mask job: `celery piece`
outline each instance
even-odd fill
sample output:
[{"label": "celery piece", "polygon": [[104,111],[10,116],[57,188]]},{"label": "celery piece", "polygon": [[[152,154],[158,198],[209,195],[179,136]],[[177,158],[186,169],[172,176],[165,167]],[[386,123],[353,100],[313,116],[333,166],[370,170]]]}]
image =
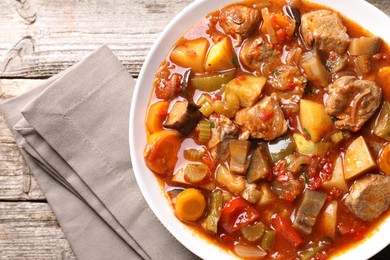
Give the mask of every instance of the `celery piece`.
[{"label": "celery piece", "polygon": [[210,170],[209,171],[209,167],[202,163],[200,164],[187,164],[187,165],[184,170],[184,176],[185,180],[193,184],[199,183],[200,182],[204,180],[208,174]]},{"label": "celery piece", "polygon": [[375,125],[374,131],[375,135],[376,135],[388,141],[390,141],[390,103],[389,103],[385,101],[383,104]]},{"label": "celery piece", "polygon": [[257,223],[250,225],[248,225],[244,227],[241,229],[241,233],[246,240],[253,242],[259,240],[263,235],[265,229],[265,225],[261,222],[257,222]]},{"label": "celery piece", "polygon": [[211,126],[210,122],[209,122],[205,120],[201,120],[199,123],[199,141],[202,142],[207,142],[211,137]]},{"label": "celery piece", "polygon": [[209,207],[208,211],[209,213],[205,220],[202,224],[202,227],[206,230],[215,234],[217,233],[218,222],[221,215],[223,201],[222,192],[221,190],[214,190],[210,195],[210,200]]},{"label": "celery piece", "polygon": [[274,244],[275,240],[276,232],[273,230],[265,230],[263,237],[260,244],[261,248],[268,251],[271,250]]},{"label": "celery piece", "polygon": [[197,89],[202,91],[209,92],[215,91],[221,88],[223,84],[226,84],[234,78],[236,74],[236,70],[234,69],[227,72],[219,74],[207,76],[199,76],[192,78],[191,83],[192,81],[192,86]]}]

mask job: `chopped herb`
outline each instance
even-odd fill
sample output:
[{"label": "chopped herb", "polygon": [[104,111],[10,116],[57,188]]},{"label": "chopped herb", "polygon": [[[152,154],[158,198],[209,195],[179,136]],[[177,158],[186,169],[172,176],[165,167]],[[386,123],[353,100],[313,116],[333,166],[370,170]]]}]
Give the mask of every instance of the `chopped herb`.
[{"label": "chopped herb", "polygon": [[276,70],[271,71],[271,72],[273,75],[277,75],[279,72],[280,71],[276,69]]},{"label": "chopped herb", "polygon": [[311,91],[312,91],[310,86],[308,85],[307,84],[304,90],[305,94],[310,95],[311,95]]},{"label": "chopped herb", "polygon": [[303,129],[303,130],[306,135],[311,139],[311,135],[310,134],[306,128]]},{"label": "chopped herb", "polygon": [[308,184],[309,182],[307,175],[306,171],[305,173],[304,171],[302,174],[305,184]]},{"label": "chopped herb", "polygon": [[210,124],[211,128],[215,128],[215,126],[214,122],[211,122]]},{"label": "chopped herb", "polygon": [[306,84],[308,82],[306,78],[302,78],[301,82],[302,80],[302,83]]},{"label": "chopped herb", "polygon": [[234,56],[231,61],[232,61],[232,64],[236,67],[240,66],[239,65],[239,64],[238,60],[236,56]]},{"label": "chopped herb", "polygon": [[304,92],[305,90],[305,94],[310,95],[316,94],[317,93],[319,89],[316,88],[309,85],[306,85]]}]

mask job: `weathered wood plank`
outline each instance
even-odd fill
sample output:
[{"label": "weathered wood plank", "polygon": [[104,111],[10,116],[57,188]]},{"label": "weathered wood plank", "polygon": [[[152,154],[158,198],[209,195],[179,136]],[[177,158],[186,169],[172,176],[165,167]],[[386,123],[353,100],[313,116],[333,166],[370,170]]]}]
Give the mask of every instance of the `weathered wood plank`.
[{"label": "weathered wood plank", "polygon": [[[15,142],[11,132],[4,120],[3,115],[0,114],[0,200],[44,200],[44,197],[35,179],[26,165]],[[0,79],[0,102],[22,94],[42,83],[42,80],[10,80]]]},{"label": "weathered wood plank", "polygon": [[[155,0],[151,1],[137,0],[130,1],[126,0],[112,1],[108,0],[92,1],[66,0],[55,1],[45,0],[27,0],[21,1],[9,0],[0,2],[0,15],[1,19],[0,26],[0,76],[5,77],[47,77],[59,72],[78,61],[102,44],[107,44],[135,77],[138,73],[147,52],[158,35],[171,18],[193,0]],[[20,2],[24,2],[23,7],[19,6]]]},{"label": "weathered wood plank", "polygon": [[[0,15],[1,19],[0,28],[1,35],[0,40],[0,76],[5,77],[47,77],[57,73],[78,61],[102,44],[108,44],[134,77],[137,75],[144,60],[145,55],[158,35],[171,18],[193,0],[157,0],[151,1],[133,0],[130,5],[128,0],[120,0],[113,2],[109,0],[92,1],[64,0],[57,1],[41,0],[27,0],[23,1],[9,0],[0,2]],[[386,0],[368,0],[388,14],[390,14],[390,2]],[[25,2],[21,7],[20,2]]]},{"label": "weathered wood plank", "polygon": [[0,202],[0,259],[76,259],[55,217],[47,203],[15,202]]},{"label": "weathered wood plank", "polygon": [[390,16],[390,1],[386,0],[365,0],[368,2],[372,4],[385,13]]}]

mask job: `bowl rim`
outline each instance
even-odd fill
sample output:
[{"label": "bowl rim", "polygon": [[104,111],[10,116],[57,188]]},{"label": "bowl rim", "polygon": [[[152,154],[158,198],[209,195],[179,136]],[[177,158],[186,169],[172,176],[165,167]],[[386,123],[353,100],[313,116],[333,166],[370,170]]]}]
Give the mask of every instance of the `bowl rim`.
[{"label": "bowl rim", "polygon": [[[131,104],[129,126],[129,142],[131,158],[135,177],[142,194],[153,212],[169,232],[183,245],[195,254],[204,259],[214,259],[222,256],[226,259],[238,259],[233,254],[210,242],[194,232],[175,217],[164,192],[153,173],[146,167],[143,158],[143,151],[146,144],[146,132],[144,124],[146,109],[149,103],[152,87],[152,82],[158,67],[176,41],[180,37],[197,22],[210,12],[221,8],[231,3],[239,3],[239,0],[195,0],[185,8],[170,21],[154,43],[146,57],[135,86]],[[390,34],[386,34],[386,25],[390,25],[390,17],[385,14],[377,8],[364,0],[303,0],[307,2],[317,3],[331,8],[351,20],[361,25],[374,35],[378,35],[390,45]],[[338,259],[366,259],[374,255],[390,244],[390,239],[382,239],[390,230],[390,215],[383,222],[370,237],[356,246],[348,249],[335,256]],[[353,3],[353,8],[345,8]],[[179,23],[181,28],[176,28]],[[142,112],[137,108],[142,107]],[[366,17],[377,17],[372,19]],[[363,17],[363,21],[359,20]],[[378,20],[382,22],[378,24]]]}]

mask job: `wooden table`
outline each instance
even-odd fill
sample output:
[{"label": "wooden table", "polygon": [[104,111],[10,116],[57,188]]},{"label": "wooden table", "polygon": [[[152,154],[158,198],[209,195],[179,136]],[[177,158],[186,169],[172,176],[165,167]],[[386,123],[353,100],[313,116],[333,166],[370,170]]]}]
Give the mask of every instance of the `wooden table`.
[{"label": "wooden table", "polygon": [[[137,77],[146,54],[158,35],[169,20],[193,0],[55,0],[2,0],[0,4],[0,101],[9,99],[37,86],[47,78],[65,69],[81,59],[101,45],[106,44],[111,48],[133,76]],[[59,226],[57,221],[31,173],[23,160],[10,131],[4,123],[4,118],[0,114],[0,259],[76,259]],[[390,15],[390,0],[368,0],[386,13]]]}]

